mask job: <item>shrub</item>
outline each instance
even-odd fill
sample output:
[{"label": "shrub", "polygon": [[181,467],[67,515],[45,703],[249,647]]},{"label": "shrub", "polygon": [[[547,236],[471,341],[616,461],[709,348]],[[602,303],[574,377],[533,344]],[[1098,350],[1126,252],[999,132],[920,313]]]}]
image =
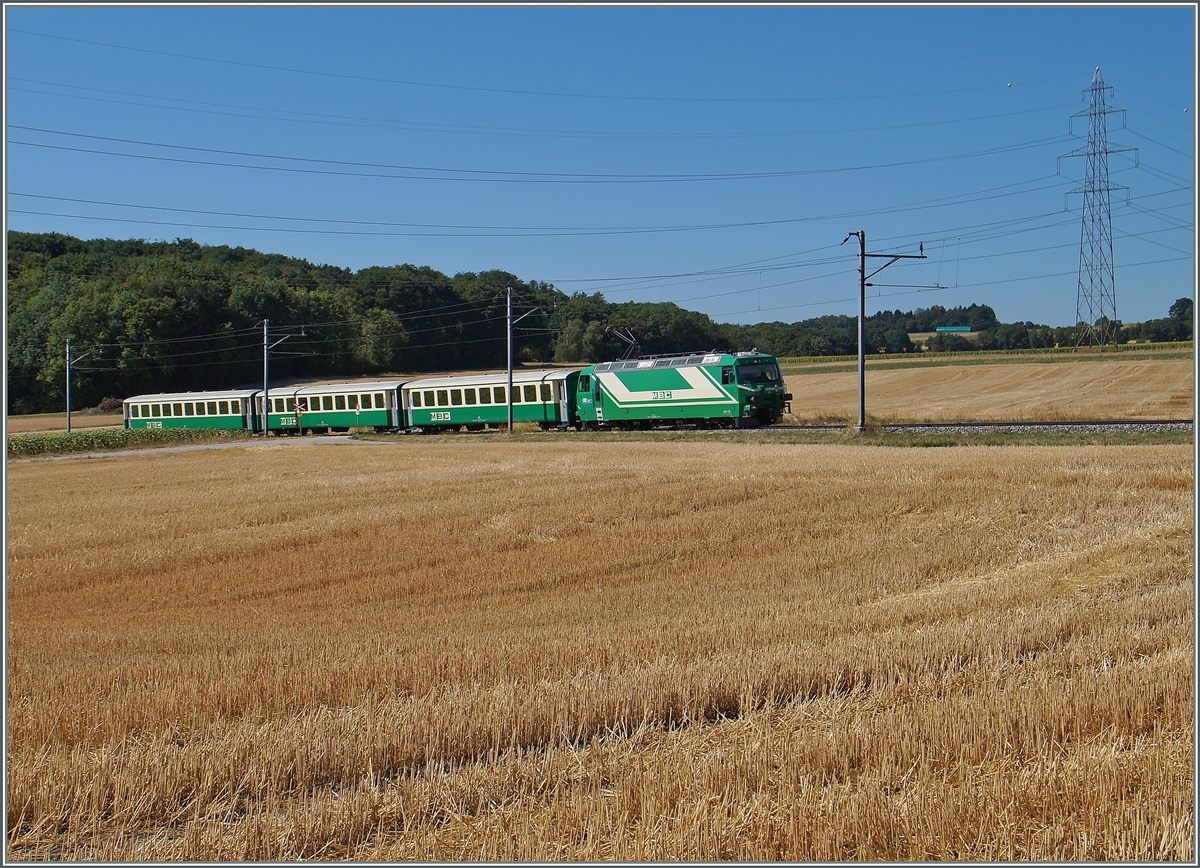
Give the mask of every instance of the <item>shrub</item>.
[{"label": "shrub", "polygon": [[201,429],[137,429],[99,428],[68,432],[43,432],[7,436],[7,454],[11,457],[24,457],[38,455],[109,450],[140,446],[211,440],[241,439],[248,436],[248,432],[240,430],[220,431]]}]

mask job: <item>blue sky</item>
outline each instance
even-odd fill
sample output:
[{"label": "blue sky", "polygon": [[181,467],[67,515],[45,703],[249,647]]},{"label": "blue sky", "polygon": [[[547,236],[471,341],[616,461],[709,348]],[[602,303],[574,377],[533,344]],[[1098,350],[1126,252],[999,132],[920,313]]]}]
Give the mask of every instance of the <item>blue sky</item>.
[{"label": "blue sky", "polygon": [[847,233],[864,229],[870,252],[914,253],[922,242],[928,260],[892,265],[869,291],[868,310],[989,303],[1003,321],[1074,323],[1080,253],[1080,187],[1086,160],[1058,158],[1086,144],[1083,98],[1097,66],[1110,87],[1109,143],[1138,149],[1109,157],[1112,205],[1118,317],[1129,323],[1159,316],[1194,287],[1195,11],[1191,6],[949,7],[6,7],[6,227],[93,237],[172,239],[245,246],[355,269],[408,262],[453,273],[499,268],[570,291],[603,292],[610,301],[672,301],[723,322],[789,321],[856,311],[856,250]]}]

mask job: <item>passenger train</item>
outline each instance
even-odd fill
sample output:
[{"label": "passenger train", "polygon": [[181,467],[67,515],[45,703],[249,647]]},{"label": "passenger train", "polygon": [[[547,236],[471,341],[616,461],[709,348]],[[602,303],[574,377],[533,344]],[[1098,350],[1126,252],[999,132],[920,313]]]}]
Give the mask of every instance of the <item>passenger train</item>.
[{"label": "passenger train", "polygon": [[[512,372],[513,422],[538,424],[542,429],[649,428],[664,425],[751,427],[773,424],[788,408],[791,395],[786,392],[776,357],[754,351],[735,353],[712,352],[648,357],[595,364],[583,368]],[[328,433],[354,430],[435,432],[507,426],[508,378],[504,373],[282,387],[268,390],[268,432],[275,434]],[[125,428],[191,428],[240,429],[262,433],[263,390],[240,390],[141,395],[124,400]]]}]

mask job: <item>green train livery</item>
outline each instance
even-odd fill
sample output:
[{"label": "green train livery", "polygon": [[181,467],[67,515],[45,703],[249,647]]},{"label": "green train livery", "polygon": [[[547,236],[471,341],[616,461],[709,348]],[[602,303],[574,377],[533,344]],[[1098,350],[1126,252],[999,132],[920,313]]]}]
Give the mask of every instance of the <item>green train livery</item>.
[{"label": "green train livery", "polygon": [[581,426],[645,428],[666,424],[720,425],[734,427],[754,427],[771,424],[780,418],[792,396],[786,393],[777,360],[771,355],[755,351],[734,354],[714,353],[648,357],[595,364],[580,371],[577,387],[577,410]]}]

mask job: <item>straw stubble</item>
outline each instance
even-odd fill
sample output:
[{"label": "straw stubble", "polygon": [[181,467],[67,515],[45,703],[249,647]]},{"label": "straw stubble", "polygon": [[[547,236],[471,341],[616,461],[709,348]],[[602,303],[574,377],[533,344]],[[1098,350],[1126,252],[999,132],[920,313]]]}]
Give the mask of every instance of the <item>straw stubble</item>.
[{"label": "straw stubble", "polygon": [[339,446],[302,442],[200,453],[9,465],[8,852],[11,858],[124,859],[1191,859],[1192,849],[1192,485],[1188,446],[907,449],[623,440],[608,442],[499,442],[470,437]]}]

